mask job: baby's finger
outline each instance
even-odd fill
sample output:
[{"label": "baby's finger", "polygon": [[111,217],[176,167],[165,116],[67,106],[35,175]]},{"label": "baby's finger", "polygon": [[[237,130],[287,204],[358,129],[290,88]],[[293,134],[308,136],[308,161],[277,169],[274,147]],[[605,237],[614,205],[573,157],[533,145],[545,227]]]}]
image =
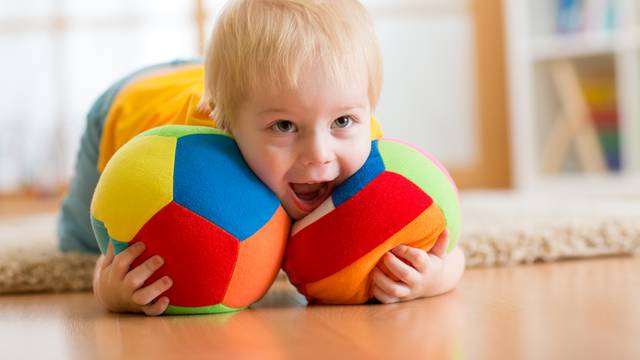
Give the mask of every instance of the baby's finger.
[{"label": "baby's finger", "polygon": [[138,290],[133,293],[132,298],[133,302],[139,305],[148,305],[156,298],[169,289],[172,285],[172,280],[168,276],[164,276],[156,281],[150,285]]},{"label": "baby's finger", "polygon": [[168,297],[164,296],[163,296],[151,304],[142,306],[142,310],[146,315],[151,316],[156,316],[161,315],[165,311],[168,306],[170,301],[169,301]]},{"label": "baby's finger", "polygon": [[393,281],[388,277],[378,268],[374,268],[372,272],[372,279],[374,284],[381,290],[387,294],[395,298],[402,298],[409,295],[411,291],[409,287],[402,283]]},{"label": "baby's finger", "polygon": [[136,243],[128,247],[123,251],[116,255],[113,261],[113,275],[119,279],[123,279],[129,270],[131,265],[136,258],[144,252],[145,248],[145,244],[141,242]]},{"label": "baby's finger", "polygon": [[163,258],[158,255],[155,255],[144,262],[127,273],[124,278],[124,281],[130,289],[135,290],[141,287],[148,278],[157,270],[164,264]]},{"label": "baby's finger", "polygon": [[112,241],[108,241],[106,254],[105,255],[101,262],[100,267],[103,269],[108,266],[112,264],[115,255],[114,254],[114,250],[113,246]]},{"label": "baby's finger", "polygon": [[[386,253],[382,259],[390,272],[401,281],[411,286],[412,286],[420,282],[420,274],[417,272],[424,272],[427,267],[427,252],[423,250],[418,249],[408,246],[401,245],[393,249],[391,253]],[[398,258],[402,258],[408,261],[412,265],[408,265],[403,261]]]},{"label": "baby's finger", "polygon": [[442,234],[441,234],[431,250],[428,252],[439,257],[443,257],[445,255],[449,240],[448,231],[446,228]]},{"label": "baby's finger", "polygon": [[382,303],[387,304],[389,304],[399,302],[399,299],[388,294],[387,294],[374,283],[373,282],[371,286],[372,286],[371,290],[372,294],[376,299]]}]

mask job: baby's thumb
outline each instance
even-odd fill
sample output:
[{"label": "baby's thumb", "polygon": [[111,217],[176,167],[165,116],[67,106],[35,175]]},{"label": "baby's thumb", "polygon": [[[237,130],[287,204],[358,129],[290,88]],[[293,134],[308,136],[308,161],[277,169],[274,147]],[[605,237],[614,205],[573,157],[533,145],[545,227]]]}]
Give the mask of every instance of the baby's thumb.
[{"label": "baby's thumb", "polygon": [[429,253],[439,257],[443,257],[446,253],[447,246],[448,244],[448,231],[449,230],[445,229],[436,242],[433,247],[429,252]]},{"label": "baby's thumb", "polygon": [[107,249],[106,253],[102,262],[101,267],[104,268],[111,264],[113,261],[115,256],[114,251],[113,244],[111,240],[108,241]]}]

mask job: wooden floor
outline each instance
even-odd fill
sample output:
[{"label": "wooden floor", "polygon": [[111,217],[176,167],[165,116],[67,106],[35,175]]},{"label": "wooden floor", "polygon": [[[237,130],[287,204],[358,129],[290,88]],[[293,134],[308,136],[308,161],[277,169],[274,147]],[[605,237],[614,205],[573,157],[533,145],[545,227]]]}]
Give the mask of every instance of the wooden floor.
[{"label": "wooden floor", "polygon": [[58,193],[49,195],[42,195],[38,196],[34,195],[12,195],[0,194],[0,219],[14,218],[28,215],[41,214],[58,210],[62,202],[64,193],[59,192]]},{"label": "wooden floor", "polygon": [[253,309],[226,315],[184,316],[149,318],[143,316],[110,314],[100,309],[89,293],[44,295],[0,296],[0,359],[60,358],[64,359],[129,358],[135,359],[194,358],[247,358],[270,359],[306,358],[496,359],[640,359],[640,257],[617,257],[503,268],[467,270],[457,290],[444,296],[392,305],[338,306],[305,306],[286,284],[279,284]]}]

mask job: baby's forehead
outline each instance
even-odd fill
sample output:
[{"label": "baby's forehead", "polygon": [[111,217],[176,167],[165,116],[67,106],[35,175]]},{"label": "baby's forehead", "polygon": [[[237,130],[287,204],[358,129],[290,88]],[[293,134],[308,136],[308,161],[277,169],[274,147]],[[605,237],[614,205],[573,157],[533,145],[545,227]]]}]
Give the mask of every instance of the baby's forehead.
[{"label": "baby's forehead", "polygon": [[303,70],[296,74],[260,74],[248,81],[248,87],[252,92],[274,96],[285,96],[304,88],[321,86],[328,89],[338,89],[351,86],[360,86],[364,87],[368,86],[369,80],[366,70],[354,72],[347,72],[335,74],[327,73],[327,70],[318,66],[301,69]]},{"label": "baby's forehead", "polygon": [[310,70],[303,72],[295,79],[271,79],[263,77],[259,78],[254,81],[246,95],[257,101],[262,101],[270,103],[277,102],[287,102],[293,99],[309,98],[309,100],[315,100],[332,99],[338,101],[349,102],[358,101],[363,95],[367,95],[369,82],[367,75],[355,74],[351,74],[339,77],[328,75],[314,68]]},{"label": "baby's forehead", "polygon": [[270,91],[255,91],[244,100],[260,115],[267,115],[277,113],[334,113],[348,111],[355,109],[369,109],[369,100],[366,86],[356,86],[353,84],[349,86],[308,86],[291,89],[273,89]]}]

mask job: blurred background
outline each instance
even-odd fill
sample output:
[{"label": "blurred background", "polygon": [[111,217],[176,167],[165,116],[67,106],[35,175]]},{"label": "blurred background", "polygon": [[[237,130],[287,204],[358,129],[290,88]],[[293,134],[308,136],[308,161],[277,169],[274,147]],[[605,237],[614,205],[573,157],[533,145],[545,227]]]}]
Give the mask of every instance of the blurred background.
[{"label": "blurred background", "polygon": [[[511,189],[533,192],[551,189],[611,190],[639,187],[640,164],[640,0],[364,0],[375,21],[384,59],[384,85],[376,115],[387,136],[400,137],[424,147],[442,160],[462,189]],[[85,0],[0,0],[0,189],[0,201],[22,197],[59,198],[70,181],[86,113],[97,96],[116,80],[140,67],[177,58],[193,58],[201,55],[211,27],[225,0],[119,0],[107,1]]]}]

